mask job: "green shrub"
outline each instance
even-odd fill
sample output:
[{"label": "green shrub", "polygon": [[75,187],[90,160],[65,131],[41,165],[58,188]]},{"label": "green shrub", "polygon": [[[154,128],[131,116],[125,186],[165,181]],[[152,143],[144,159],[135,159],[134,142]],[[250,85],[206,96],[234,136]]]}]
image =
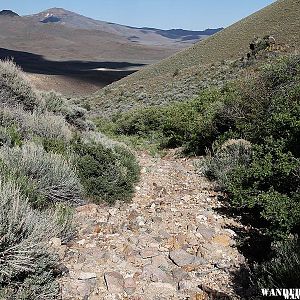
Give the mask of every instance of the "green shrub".
[{"label": "green shrub", "polygon": [[47,111],[52,112],[56,114],[62,114],[62,113],[65,108],[67,104],[67,100],[61,95],[53,91],[49,91],[51,92],[40,92],[40,96],[43,100],[42,106],[41,109],[43,111]]},{"label": "green shrub", "polygon": [[226,189],[230,195],[230,202],[236,207],[245,207],[253,209],[253,217],[258,214],[268,222],[267,232],[275,237],[288,233],[300,225],[299,189],[300,185],[299,171],[300,167],[300,160],[294,157],[290,152],[285,152],[284,145],[281,141],[268,140],[264,145],[253,145],[251,161],[248,165],[240,165],[229,174],[227,178]]},{"label": "green shrub", "polygon": [[48,215],[32,210],[29,205],[28,201],[21,193],[17,186],[13,183],[0,180],[0,285],[0,294],[5,295],[7,299],[55,299],[59,292],[59,286],[54,280],[53,268],[56,266],[56,258],[48,250],[47,245],[50,239],[56,235],[58,230],[55,224]]},{"label": "green shrub", "polygon": [[238,92],[235,97],[225,99],[224,106],[224,115],[231,120],[232,124],[231,128],[241,136],[254,143],[264,143],[265,137],[271,137],[275,139],[284,139],[287,146],[294,154],[300,153],[300,139],[300,86],[299,82],[300,76],[300,58],[297,56],[289,58],[281,59],[276,63],[263,67],[259,74],[238,82],[234,87]]},{"label": "green shrub", "polygon": [[[23,127],[20,129],[27,133],[27,132],[32,136],[37,136],[51,138],[61,138],[65,140],[70,140],[72,136],[72,133],[63,118],[59,116],[56,116],[50,113],[45,113],[40,115],[34,113],[26,120],[24,120]],[[43,120],[43,122],[40,121]]]},{"label": "green shrub", "polygon": [[50,300],[54,300],[59,299],[60,291],[59,283],[55,279],[54,272],[48,270],[49,267],[53,268],[55,266],[51,266],[49,261],[45,261],[50,257],[46,256],[44,258],[40,258],[39,263],[46,269],[42,269],[42,267],[34,273],[29,275],[25,278],[23,282],[13,282],[9,285],[2,289],[0,287],[0,295],[1,299],[26,300],[37,299]]},{"label": "green shrub", "polygon": [[46,152],[50,152],[60,154],[65,157],[71,157],[72,155],[72,151],[70,142],[63,139],[55,138],[41,138],[43,139],[38,139],[37,142],[40,142],[41,146],[42,145]]},{"label": "green shrub", "polygon": [[75,105],[69,105],[69,106],[65,108],[63,113],[64,113],[66,121],[70,124],[77,128],[81,130],[87,130],[89,129],[88,125],[89,126],[86,122],[86,111],[85,109]]},{"label": "green shrub", "polygon": [[22,144],[22,138],[20,133],[16,127],[15,126],[5,127],[0,126],[0,147],[5,145],[10,147],[17,146],[21,146]]},{"label": "green shrub", "polygon": [[35,107],[40,104],[40,100],[34,91],[32,87],[26,79],[22,71],[11,61],[7,60],[5,61],[0,61],[0,104],[5,104],[11,106],[15,106],[20,105],[26,110],[33,111]]},{"label": "green shrub", "polygon": [[164,111],[159,107],[148,107],[150,108],[141,109],[126,113],[120,116],[116,121],[116,127],[117,125],[116,131],[121,134],[136,135],[143,135],[147,134],[152,131],[158,130],[161,126],[163,119],[164,115]]},{"label": "green shrub", "polygon": [[285,241],[275,243],[273,247],[273,258],[256,266],[252,276],[252,279],[256,288],[260,289],[272,289],[280,288],[284,289],[293,288],[299,288],[300,276],[300,246],[298,238],[290,238]]},{"label": "green shrub", "polygon": [[262,145],[253,145],[248,149],[248,144],[244,145],[230,144],[216,152],[214,156],[208,156],[202,165],[202,170],[210,179],[216,179],[221,186],[227,191],[231,205],[239,210],[241,215],[251,213],[252,222],[257,224],[257,220],[264,220],[261,230],[270,236],[274,239],[282,238],[300,226],[300,210],[299,206],[300,200],[299,195],[300,179],[299,175],[300,171],[300,160],[296,158],[289,152],[285,150],[283,141],[276,141],[269,139]]},{"label": "green shrub", "polygon": [[197,154],[205,152],[206,147],[210,147],[217,136],[226,131],[229,127],[223,121],[218,119],[219,113],[223,107],[222,99],[227,96],[216,90],[206,90],[199,97],[191,101],[175,103],[164,107],[158,106],[141,109],[126,113],[116,118],[114,130],[120,134],[146,136],[150,135],[156,137],[162,147],[172,147],[185,146],[186,152],[192,154]]},{"label": "green shrub", "polygon": [[91,136],[84,141],[81,139],[74,140],[73,147],[77,156],[75,160],[78,172],[81,179],[81,182],[85,190],[86,195],[94,201],[97,202],[105,201],[109,203],[113,203],[117,200],[128,200],[134,191],[134,185],[138,178],[139,171],[139,167],[134,155],[123,145],[109,140],[102,135],[98,135],[94,136]]},{"label": "green shrub", "polygon": [[7,178],[12,178],[17,181],[24,191],[30,198],[34,205],[39,207],[48,206],[53,203],[60,202],[72,204],[77,204],[82,202],[81,197],[81,184],[70,161],[68,161],[59,154],[47,153],[43,148],[32,143],[27,143],[20,147],[13,147],[15,148],[3,147],[0,149],[1,169],[2,174],[6,174]]}]

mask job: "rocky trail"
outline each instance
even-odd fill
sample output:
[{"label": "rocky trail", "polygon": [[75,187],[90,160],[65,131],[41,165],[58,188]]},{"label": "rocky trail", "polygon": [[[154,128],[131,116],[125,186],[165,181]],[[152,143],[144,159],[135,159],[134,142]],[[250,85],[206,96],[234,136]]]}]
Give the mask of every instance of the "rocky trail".
[{"label": "rocky trail", "polygon": [[76,220],[78,228],[78,237],[67,245],[56,245],[68,272],[60,280],[62,291],[62,299],[106,300],[121,299],[136,300],[203,299],[237,299],[233,287],[233,274],[244,260],[235,247],[235,232],[229,229],[230,225],[241,226],[233,220],[218,214],[214,209],[221,205],[211,183],[197,174],[194,165],[195,159],[177,158],[174,151],[170,151],[164,158],[154,158],[145,153],[140,153],[139,158],[142,170],[141,179],[131,203],[118,203],[113,207],[90,204],[78,208],[76,212]]}]

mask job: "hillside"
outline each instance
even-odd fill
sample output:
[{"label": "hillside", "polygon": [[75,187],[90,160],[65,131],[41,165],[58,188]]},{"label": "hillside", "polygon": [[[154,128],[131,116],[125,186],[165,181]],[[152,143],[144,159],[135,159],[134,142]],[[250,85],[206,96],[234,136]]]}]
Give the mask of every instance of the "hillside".
[{"label": "hillside", "polygon": [[[300,37],[299,33],[300,25],[300,0],[279,0],[273,4],[219,32],[211,37],[203,41],[156,64],[150,66],[109,86],[92,96],[91,101],[96,104],[95,112],[107,112],[111,109],[117,107],[116,111],[123,111],[139,105],[143,105],[160,104],[172,101],[181,100],[185,100],[198,94],[199,90],[207,85],[205,81],[211,81],[212,76],[217,84],[227,75],[231,76],[231,67],[219,63],[225,60],[234,60],[239,59],[244,56],[249,52],[249,43],[256,37],[263,37],[266,35],[271,35],[275,37],[277,45],[282,45],[288,51],[293,52],[300,48]],[[210,66],[213,62],[216,66]],[[215,69],[217,69],[217,75]]]}]

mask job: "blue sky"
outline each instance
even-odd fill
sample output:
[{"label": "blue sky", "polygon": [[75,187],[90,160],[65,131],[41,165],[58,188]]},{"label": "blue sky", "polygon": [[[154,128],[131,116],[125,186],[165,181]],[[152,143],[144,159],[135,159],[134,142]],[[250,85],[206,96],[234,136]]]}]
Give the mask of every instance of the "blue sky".
[{"label": "blue sky", "polygon": [[60,7],[100,20],[140,27],[146,26],[166,29],[175,28],[181,28],[193,30],[200,30],[208,28],[225,27],[254,12],[274,2],[274,0],[0,0],[0,9],[11,9],[22,15],[36,13],[51,7]]}]

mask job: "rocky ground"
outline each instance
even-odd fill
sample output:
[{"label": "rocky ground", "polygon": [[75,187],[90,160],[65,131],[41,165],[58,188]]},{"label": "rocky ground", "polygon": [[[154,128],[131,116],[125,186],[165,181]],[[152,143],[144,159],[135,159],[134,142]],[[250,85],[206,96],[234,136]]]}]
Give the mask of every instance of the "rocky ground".
[{"label": "rocky ground", "polygon": [[66,274],[60,280],[62,291],[62,299],[108,300],[119,299],[137,300],[202,299],[237,299],[233,286],[233,274],[244,260],[235,247],[235,232],[229,229],[230,225],[241,226],[233,220],[218,214],[214,209],[222,205],[218,200],[218,194],[214,192],[211,184],[195,172],[194,159],[178,158],[171,151],[166,157],[154,158],[144,153],[139,154],[142,171],[141,180],[136,189],[136,194],[131,203],[118,203],[112,207],[91,204],[77,208],[76,219],[79,232],[77,238],[67,245],[56,245],[66,267]]}]

